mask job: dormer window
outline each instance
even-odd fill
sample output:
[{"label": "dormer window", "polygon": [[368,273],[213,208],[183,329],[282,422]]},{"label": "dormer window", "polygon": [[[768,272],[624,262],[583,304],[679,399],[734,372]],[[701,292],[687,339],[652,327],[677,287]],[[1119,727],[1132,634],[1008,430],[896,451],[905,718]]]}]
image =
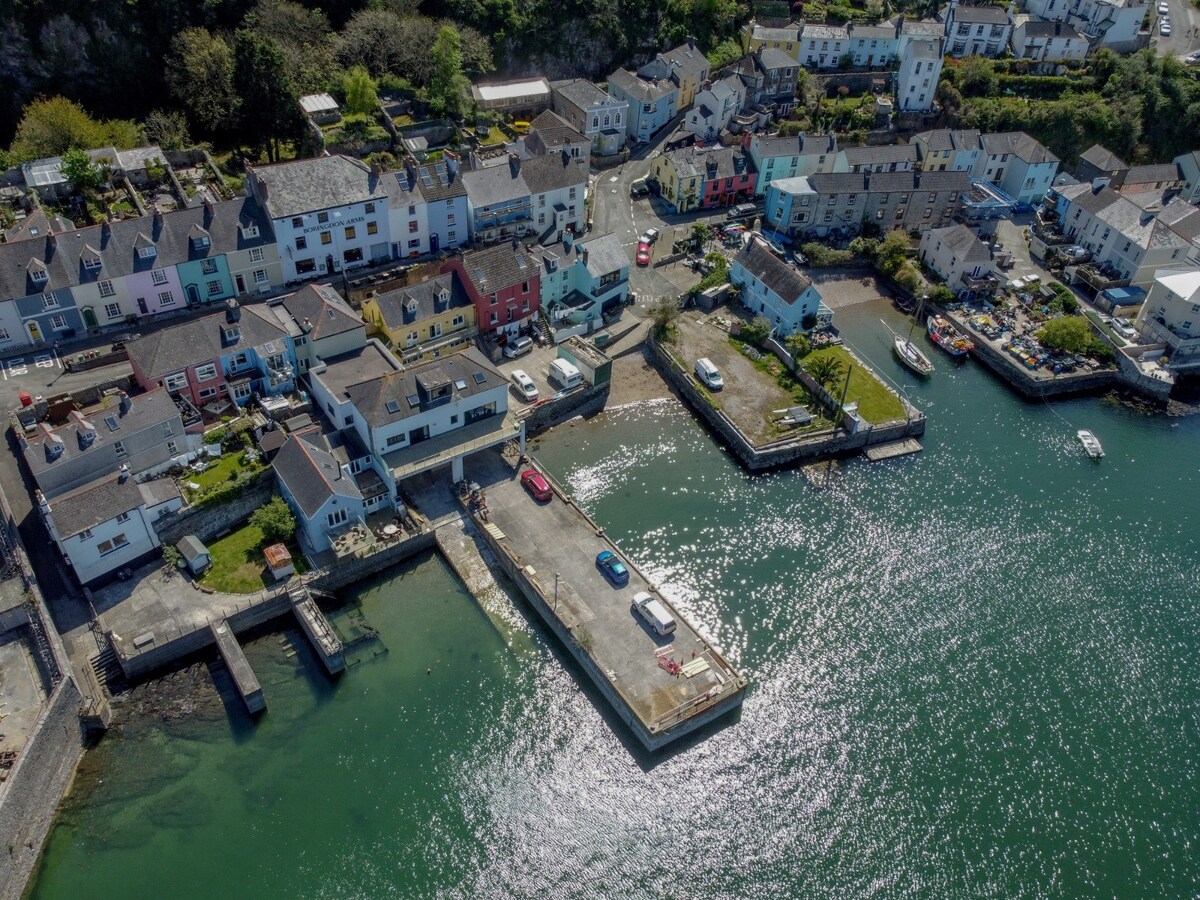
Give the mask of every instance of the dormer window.
[{"label": "dormer window", "polygon": [[86,270],[93,271],[98,271],[102,266],[102,261],[100,257],[96,256],[92,257],[84,257],[83,264]]},{"label": "dormer window", "polygon": [[151,259],[156,257],[157,251],[156,247],[152,245],[140,247],[137,252],[140,259]]},{"label": "dormer window", "polygon": [[32,281],[38,284],[45,284],[48,280],[48,271],[44,266],[38,265],[32,265],[29,269],[29,274]]},{"label": "dormer window", "polygon": [[448,303],[450,295],[448,290],[444,289],[439,290],[437,294],[437,299],[440,303],[444,304]]},{"label": "dormer window", "polygon": [[236,343],[240,338],[240,327],[236,324],[227,324],[222,327],[223,337],[226,343]]},{"label": "dormer window", "polygon": [[244,239],[255,239],[259,237],[259,229],[256,223],[246,222],[240,225],[241,232]]},{"label": "dormer window", "polygon": [[411,299],[406,305],[406,310],[410,316],[415,316],[418,310],[418,304],[415,300]]},{"label": "dormer window", "polygon": [[212,242],[207,234],[197,235],[193,238],[193,244],[197,250],[209,248]]}]

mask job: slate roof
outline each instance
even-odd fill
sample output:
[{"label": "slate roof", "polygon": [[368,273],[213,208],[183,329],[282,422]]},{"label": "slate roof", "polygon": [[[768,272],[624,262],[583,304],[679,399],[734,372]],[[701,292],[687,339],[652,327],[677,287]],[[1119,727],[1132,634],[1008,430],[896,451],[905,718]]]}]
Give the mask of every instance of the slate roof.
[{"label": "slate roof", "polygon": [[[62,441],[63,451],[52,461],[47,452],[47,440],[39,429],[36,438],[30,436],[24,456],[35,479],[48,470],[64,467],[68,461],[89,455],[100,457],[97,450],[116,441],[126,439],[137,432],[179,419],[179,412],[170,396],[163,390],[156,390],[131,399],[130,410],[122,416],[118,405],[95,411],[84,418],[94,429],[94,437],[89,446],[84,447],[80,439],[80,431],[89,431],[71,420],[53,431]],[[174,423],[173,437],[179,440],[184,430],[181,420]],[[106,419],[112,419],[118,427],[112,428]]]},{"label": "slate roof", "polygon": [[428,408],[426,385],[451,385],[451,403],[507,384],[506,377],[475,348],[471,349],[350,386],[347,392],[357,412],[371,428],[378,428],[415,415]]},{"label": "slate roof", "polygon": [[849,38],[849,31],[843,26],[838,26],[819,24],[807,24],[802,27],[801,35],[804,40],[814,39],[819,40],[824,39],[845,40]]},{"label": "slate roof", "polygon": [[1038,37],[1047,38],[1058,37],[1073,40],[1083,40],[1082,37],[1070,23],[1036,20],[1031,20],[1024,23],[1024,32],[1027,37]]},{"label": "slate roof", "polygon": [[929,232],[930,239],[937,241],[954,251],[955,255],[964,262],[990,261],[991,255],[988,247],[968,228],[960,223],[947,227],[934,229]]},{"label": "slate roof", "polygon": [[586,249],[588,253],[586,267],[592,278],[597,279],[607,274],[629,267],[629,259],[619,240],[615,234],[609,233],[583,241],[576,242],[575,246]]},{"label": "slate roof", "polygon": [[345,333],[363,327],[363,321],[332,287],[325,285],[314,285],[310,284],[283,298],[281,305],[297,327],[303,331],[306,318],[311,324],[311,330],[307,332],[311,340],[315,341]]},{"label": "slate roof", "polygon": [[608,94],[589,80],[580,78],[575,78],[551,82],[552,91],[585,112],[590,106],[605,104],[608,100]]},{"label": "slate roof", "polygon": [[984,151],[990,155],[999,155],[1007,153],[1015,156],[1029,164],[1056,163],[1060,160],[1039,142],[1023,132],[981,134],[981,145]]},{"label": "slate roof", "polygon": [[48,217],[43,207],[37,207],[10,229],[3,232],[5,242],[13,242],[32,239],[43,238],[50,232],[60,233],[75,229],[73,222],[59,215]]},{"label": "slate roof", "polygon": [[865,39],[896,40],[896,31],[894,26],[886,25],[864,25],[850,24],[849,29],[850,37],[855,40]]},{"label": "slate roof", "polygon": [[673,66],[675,70],[688,73],[701,74],[708,70],[708,63],[705,54],[697,47],[686,42],[661,54]]},{"label": "slate roof", "polygon": [[526,161],[522,161],[521,165],[515,165],[511,163],[480,167],[464,173],[462,177],[467,194],[473,207],[478,210],[530,196],[530,188],[521,175]]},{"label": "slate roof", "polygon": [[920,142],[925,144],[930,152],[942,152],[948,150],[977,150],[980,146],[981,131],[974,129],[958,130],[950,129],[937,129],[913,135],[912,144]]},{"label": "slate roof", "polygon": [[178,489],[170,479],[161,479],[152,487],[140,484],[130,477],[123,477],[115,473],[69,491],[50,501],[50,513],[61,539],[65,539],[144,506],[152,506],[179,495]]},{"label": "slate roof", "polygon": [[272,466],[277,476],[297,503],[307,519],[315,516],[329,499],[335,496],[362,501],[362,495],[353,477],[343,472],[335,457],[320,445],[319,437],[305,434],[291,436],[275,456]]},{"label": "slate roof", "polygon": [[1169,201],[1158,215],[1158,220],[1189,241],[1195,242],[1200,236],[1200,208],[1177,197]]},{"label": "slate roof", "polygon": [[536,134],[544,147],[548,149],[560,146],[565,143],[582,144],[588,144],[588,139],[563,118],[552,111],[546,109],[531,121],[529,130],[530,136]]},{"label": "slate roof", "polygon": [[939,37],[944,35],[945,27],[943,23],[933,20],[904,20],[901,16],[900,29],[902,34],[913,36]]},{"label": "slate roof", "polygon": [[1006,9],[995,5],[975,6],[960,6],[955,7],[953,15],[954,22],[960,23],[1003,25],[1009,24],[1011,20]]},{"label": "slate roof", "polygon": [[1124,186],[1163,182],[1172,182],[1182,180],[1178,168],[1173,162],[1163,164],[1157,164],[1134,166],[1129,169],[1124,180]]},{"label": "slate roof", "polygon": [[[706,179],[717,180],[738,177],[755,172],[752,160],[740,147],[718,147],[706,151],[703,155],[703,167],[702,171]],[[714,162],[716,167],[715,172],[710,168]]]},{"label": "slate roof", "polygon": [[925,191],[931,192],[951,191],[964,192],[970,190],[970,173],[945,171],[938,172],[854,173],[819,173],[807,176],[817,194],[860,192],[883,193]]},{"label": "slate roof", "polygon": [[1132,243],[1144,249],[1159,248],[1186,248],[1190,243],[1170,228],[1167,224],[1159,222],[1153,213],[1146,212],[1129,199],[1107,187],[1095,191],[1089,183],[1064,186],[1057,189],[1058,193],[1067,199],[1071,205],[1084,209]]},{"label": "slate roof", "polygon": [[766,71],[787,68],[795,68],[799,65],[796,60],[785,52],[774,48],[765,47],[755,54],[758,65]]},{"label": "slate roof", "polygon": [[763,41],[774,41],[797,42],[801,26],[795,24],[783,27],[774,27],[752,24],[752,38]]},{"label": "slate roof", "polygon": [[426,165],[417,166],[409,164],[402,170],[386,174],[383,179],[385,189],[389,197],[389,201],[395,206],[405,206],[414,202],[414,192],[426,202],[445,201],[466,195],[466,190],[460,174],[454,173],[444,160]]},{"label": "slate roof", "polygon": [[538,274],[538,268],[524,250],[515,247],[510,243],[501,243],[494,246],[464,253],[461,258],[463,270],[477,293],[482,295],[501,290],[529,279]]},{"label": "slate roof", "polygon": [[1107,172],[1111,171],[1128,170],[1129,166],[1115,154],[1100,144],[1094,144],[1080,155],[1080,159],[1087,162],[1099,170]]},{"label": "slate roof", "polygon": [[909,162],[915,164],[918,160],[917,146],[910,144],[895,144],[893,145],[848,147],[842,151],[848,165],[852,167],[858,165],[876,165]]},{"label": "slate roof", "polygon": [[619,68],[609,76],[608,83],[610,88],[617,87],[636,101],[645,103],[654,102],[678,90],[677,86],[667,79],[653,80],[641,78],[636,74],[623,68]]},{"label": "slate roof", "polygon": [[775,256],[761,240],[752,237],[745,247],[738,253],[733,262],[764,283],[769,289],[786,303],[790,305],[797,301],[812,284],[811,280]]},{"label": "slate roof", "polygon": [[387,195],[381,178],[373,175],[369,167],[360,161],[344,156],[338,155],[304,159],[264,166],[252,166],[248,168],[251,177],[267,187],[266,207],[272,219],[282,219],[371,200],[386,200]]},{"label": "slate roof", "polygon": [[223,343],[223,327],[226,323],[226,312],[222,310],[194,319],[171,325],[127,345],[131,360],[135,360],[147,378],[154,379],[240,351],[261,346],[274,341],[280,354],[285,351],[289,334],[267,306],[240,306],[240,338],[234,343]]},{"label": "slate roof", "polygon": [[[541,194],[574,186],[585,186],[589,176],[589,163],[587,159],[567,155],[555,152],[521,162],[521,175],[531,194]],[[578,200],[581,205],[584,199],[582,190],[578,194]]]},{"label": "slate roof", "polygon": [[[455,270],[436,276],[418,284],[402,287],[376,295],[373,299],[379,309],[384,322],[390,330],[406,324],[414,324],[453,309],[469,307],[472,303],[457,275]],[[436,299],[438,291],[448,291],[449,297],[447,305],[440,307]],[[405,311],[413,301],[417,306],[415,315],[407,319]]]},{"label": "slate roof", "polygon": [[763,158],[789,156],[829,154],[838,152],[836,137],[832,135],[802,135],[786,136],[774,135],[757,138],[757,145],[760,154]]},{"label": "slate roof", "polygon": [[[250,198],[239,198],[206,206],[201,205],[163,214],[119,221],[11,243],[0,244],[0,299],[15,298],[116,278],[234,251],[263,246],[269,241],[260,210]],[[50,278],[43,284],[34,281],[28,272],[34,258],[44,264]],[[98,270],[85,267],[81,258],[86,246],[96,250],[103,264]],[[198,245],[188,237],[196,225],[207,231],[211,243],[206,247]],[[147,258],[138,256],[136,247],[155,246],[156,254]],[[257,237],[247,238],[242,228],[243,223],[257,227]]]}]

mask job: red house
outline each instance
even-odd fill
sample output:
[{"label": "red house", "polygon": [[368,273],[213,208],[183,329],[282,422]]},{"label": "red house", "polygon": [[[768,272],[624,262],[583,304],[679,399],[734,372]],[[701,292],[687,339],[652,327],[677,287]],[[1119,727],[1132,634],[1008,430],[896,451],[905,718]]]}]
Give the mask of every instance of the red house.
[{"label": "red house", "polygon": [[704,158],[705,168],[701,208],[713,208],[734,205],[745,202],[753,202],[757,173],[749,154],[739,147],[720,147],[707,151]]},{"label": "red house", "polygon": [[510,336],[516,335],[540,308],[540,271],[532,257],[514,242],[502,244],[462,254],[444,265],[441,272],[457,271],[465,288],[475,307],[477,325],[481,333],[493,335],[500,333]]}]

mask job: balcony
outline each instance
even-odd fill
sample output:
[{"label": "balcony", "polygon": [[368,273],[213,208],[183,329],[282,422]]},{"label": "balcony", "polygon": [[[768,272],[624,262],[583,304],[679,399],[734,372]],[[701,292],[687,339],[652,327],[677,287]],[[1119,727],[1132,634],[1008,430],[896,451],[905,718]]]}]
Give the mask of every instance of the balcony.
[{"label": "balcony", "polygon": [[626,276],[615,281],[599,284],[590,291],[590,295],[594,298],[604,297],[618,291],[622,291],[628,287],[628,277]]},{"label": "balcony", "polygon": [[1076,278],[1084,283],[1097,292],[1112,288],[1127,287],[1130,283],[1130,279],[1120,277],[1120,273],[1115,272],[1108,264],[1097,265],[1089,263],[1078,266],[1076,270]]}]

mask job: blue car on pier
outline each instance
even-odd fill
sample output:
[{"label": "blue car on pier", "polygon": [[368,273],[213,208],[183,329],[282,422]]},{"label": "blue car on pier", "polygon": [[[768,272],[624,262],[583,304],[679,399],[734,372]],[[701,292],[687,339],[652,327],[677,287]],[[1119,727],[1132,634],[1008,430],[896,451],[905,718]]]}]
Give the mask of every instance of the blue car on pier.
[{"label": "blue car on pier", "polygon": [[600,552],[596,558],[596,565],[611,584],[616,587],[621,587],[629,583],[629,574],[625,564],[611,551],[606,550]]}]

